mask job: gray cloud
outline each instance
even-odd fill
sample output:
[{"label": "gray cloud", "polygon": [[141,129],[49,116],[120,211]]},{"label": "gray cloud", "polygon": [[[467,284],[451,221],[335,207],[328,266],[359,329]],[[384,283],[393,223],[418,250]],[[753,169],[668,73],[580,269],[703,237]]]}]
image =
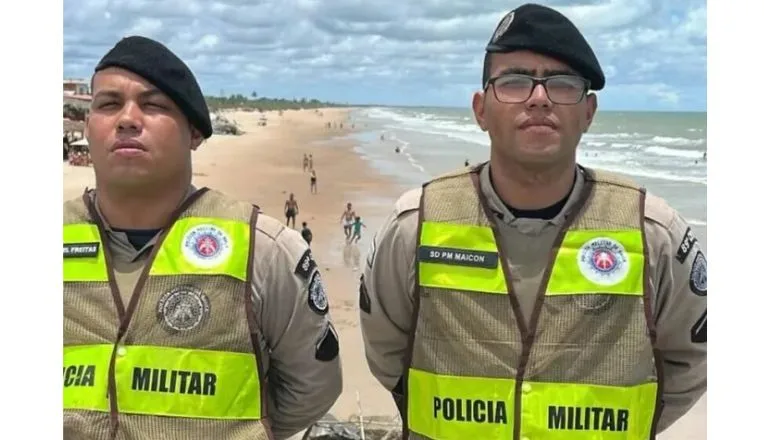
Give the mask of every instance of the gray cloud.
[{"label": "gray cloud", "polygon": [[[310,95],[322,85],[330,90],[348,90],[352,96],[371,97],[372,87],[395,88],[392,96],[410,96],[404,91],[426,86],[435,87],[424,95],[440,98],[438,103],[467,104],[467,96],[450,97],[450,93],[468,90],[469,85],[479,83],[484,46],[502,16],[517,4],[508,1],[426,0],[419,2],[392,0],[217,0],[64,0],[64,69],[67,76],[88,76],[98,59],[123,36],[137,33],[161,40],[190,64],[208,93],[239,92],[255,89]],[[607,89],[629,87],[670,106],[682,85],[701,84],[705,96],[706,19],[705,0],[664,1],[660,0],[556,0],[544,2],[565,13],[582,29],[610,77]]]}]

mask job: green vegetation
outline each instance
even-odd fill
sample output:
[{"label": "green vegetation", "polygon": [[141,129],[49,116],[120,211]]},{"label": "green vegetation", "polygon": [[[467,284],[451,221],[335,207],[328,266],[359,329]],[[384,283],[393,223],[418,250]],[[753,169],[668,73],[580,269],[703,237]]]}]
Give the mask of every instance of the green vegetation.
[{"label": "green vegetation", "polygon": [[258,111],[288,110],[338,107],[350,107],[346,104],[325,102],[315,99],[307,100],[306,98],[289,100],[285,99],[258,97],[255,91],[249,97],[239,94],[230,95],[229,97],[220,97],[206,96],[205,99],[211,111],[236,108],[247,109]]},{"label": "green vegetation", "polygon": [[85,121],[85,116],[87,112],[84,108],[75,106],[67,103],[63,104],[63,118],[78,121]]}]

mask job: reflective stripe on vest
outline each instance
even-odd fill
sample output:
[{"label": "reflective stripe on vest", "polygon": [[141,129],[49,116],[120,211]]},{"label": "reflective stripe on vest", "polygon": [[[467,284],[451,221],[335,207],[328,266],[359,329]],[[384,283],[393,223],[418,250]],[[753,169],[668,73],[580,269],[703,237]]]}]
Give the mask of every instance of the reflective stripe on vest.
[{"label": "reflective stripe on vest", "polygon": [[[208,275],[223,275],[245,281],[249,256],[248,246],[224,246],[225,251],[234,252],[229,258],[223,259],[221,264],[208,267],[190,264],[183,256],[186,248],[195,243],[185,243],[185,233],[192,227],[211,224],[225,231],[234,242],[249,243],[249,224],[240,222],[220,219],[192,217],[178,219],[165,238],[151,268],[150,275],[181,275],[185,274]],[[107,269],[104,258],[104,253],[100,250],[95,257],[83,256],[64,258],[64,282],[108,282]],[[93,244],[103,245],[100,241],[97,225],[89,224],[64,224],[64,245]]]},{"label": "reflective stripe on vest", "polygon": [[492,230],[486,227],[424,221],[422,225],[418,258],[419,270],[419,282],[421,286],[501,294],[507,294],[506,282],[502,271]]},{"label": "reflective stripe on vest", "polygon": [[[641,296],[643,292],[643,241],[641,231],[635,230],[605,231],[589,230],[567,231],[559,251],[547,286],[546,295],[612,294]],[[425,221],[422,226],[419,256],[419,285],[427,287],[507,295],[508,291],[492,229],[487,227],[454,224]],[[622,263],[623,270],[627,270],[626,276],[615,284],[612,279],[598,283],[582,276],[579,265],[589,263],[580,261],[580,248],[593,239],[600,243],[603,238],[613,239],[622,245],[629,261]]]},{"label": "reflective stripe on vest", "polygon": [[[654,410],[648,403],[656,400],[657,384],[653,383],[624,387],[563,383],[543,383],[527,381],[522,384],[521,438],[541,439],[614,440],[646,440],[650,438],[649,430],[653,420]],[[409,429],[432,439],[451,440],[480,439],[511,439],[513,435],[515,381],[511,379],[449,376],[430,373],[412,368],[409,372],[408,389],[409,402],[408,407]]]},{"label": "reflective stripe on vest", "polygon": [[[229,419],[259,419],[261,406],[259,380],[255,370],[256,360],[254,354],[148,346],[129,346],[118,348],[115,370],[119,411],[124,413],[182,417]],[[113,348],[112,343],[103,345],[71,346],[64,347],[64,410],[76,409],[109,412],[109,402],[106,395],[108,368]]]}]

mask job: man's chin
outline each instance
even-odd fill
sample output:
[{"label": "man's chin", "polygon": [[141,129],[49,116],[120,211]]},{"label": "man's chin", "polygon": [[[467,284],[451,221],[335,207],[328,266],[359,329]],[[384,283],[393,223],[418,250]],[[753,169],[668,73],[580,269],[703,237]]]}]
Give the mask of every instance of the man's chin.
[{"label": "man's chin", "polygon": [[149,170],[136,167],[120,167],[122,168],[112,170],[107,180],[111,186],[126,188],[140,188],[154,186],[157,181],[149,171]]},{"label": "man's chin", "polygon": [[563,155],[559,144],[554,144],[543,144],[539,145],[535,144],[531,144],[524,148],[520,148],[515,151],[514,155],[518,161],[524,163],[528,162],[540,164],[544,164],[558,162],[563,158]]}]

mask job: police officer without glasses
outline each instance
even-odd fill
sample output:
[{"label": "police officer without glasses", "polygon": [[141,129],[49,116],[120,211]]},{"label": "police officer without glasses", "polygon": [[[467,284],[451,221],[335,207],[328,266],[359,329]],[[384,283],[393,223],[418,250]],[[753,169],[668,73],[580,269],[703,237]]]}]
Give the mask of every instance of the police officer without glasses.
[{"label": "police officer without glasses", "polygon": [[361,324],[369,367],[382,385],[391,390],[403,416],[405,439],[650,439],[684,415],[706,390],[706,258],[685,220],[667,203],[626,178],[576,164],[576,149],[582,134],[589,129],[597,107],[597,92],[606,82],[595,55],[583,36],[565,16],[550,8],[528,3],[510,12],[501,20],[486,49],[482,90],[473,95],[473,110],[479,126],[490,135],[491,155],[489,162],[438,177],[402,195],[376,237],[367,257],[360,289]]},{"label": "police officer without glasses", "polygon": [[85,129],[94,166],[97,188],[64,203],[64,434],[66,439],[284,439],[307,427],[325,414],[341,393],[341,372],[337,336],[330,320],[324,287],[307,245],[299,234],[260,212],[256,207],[209,189],[192,187],[191,152],[213,133],[208,108],[192,71],[160,42],[136,36],[120,40],[97,65],[92,81],[94,96]]}]

